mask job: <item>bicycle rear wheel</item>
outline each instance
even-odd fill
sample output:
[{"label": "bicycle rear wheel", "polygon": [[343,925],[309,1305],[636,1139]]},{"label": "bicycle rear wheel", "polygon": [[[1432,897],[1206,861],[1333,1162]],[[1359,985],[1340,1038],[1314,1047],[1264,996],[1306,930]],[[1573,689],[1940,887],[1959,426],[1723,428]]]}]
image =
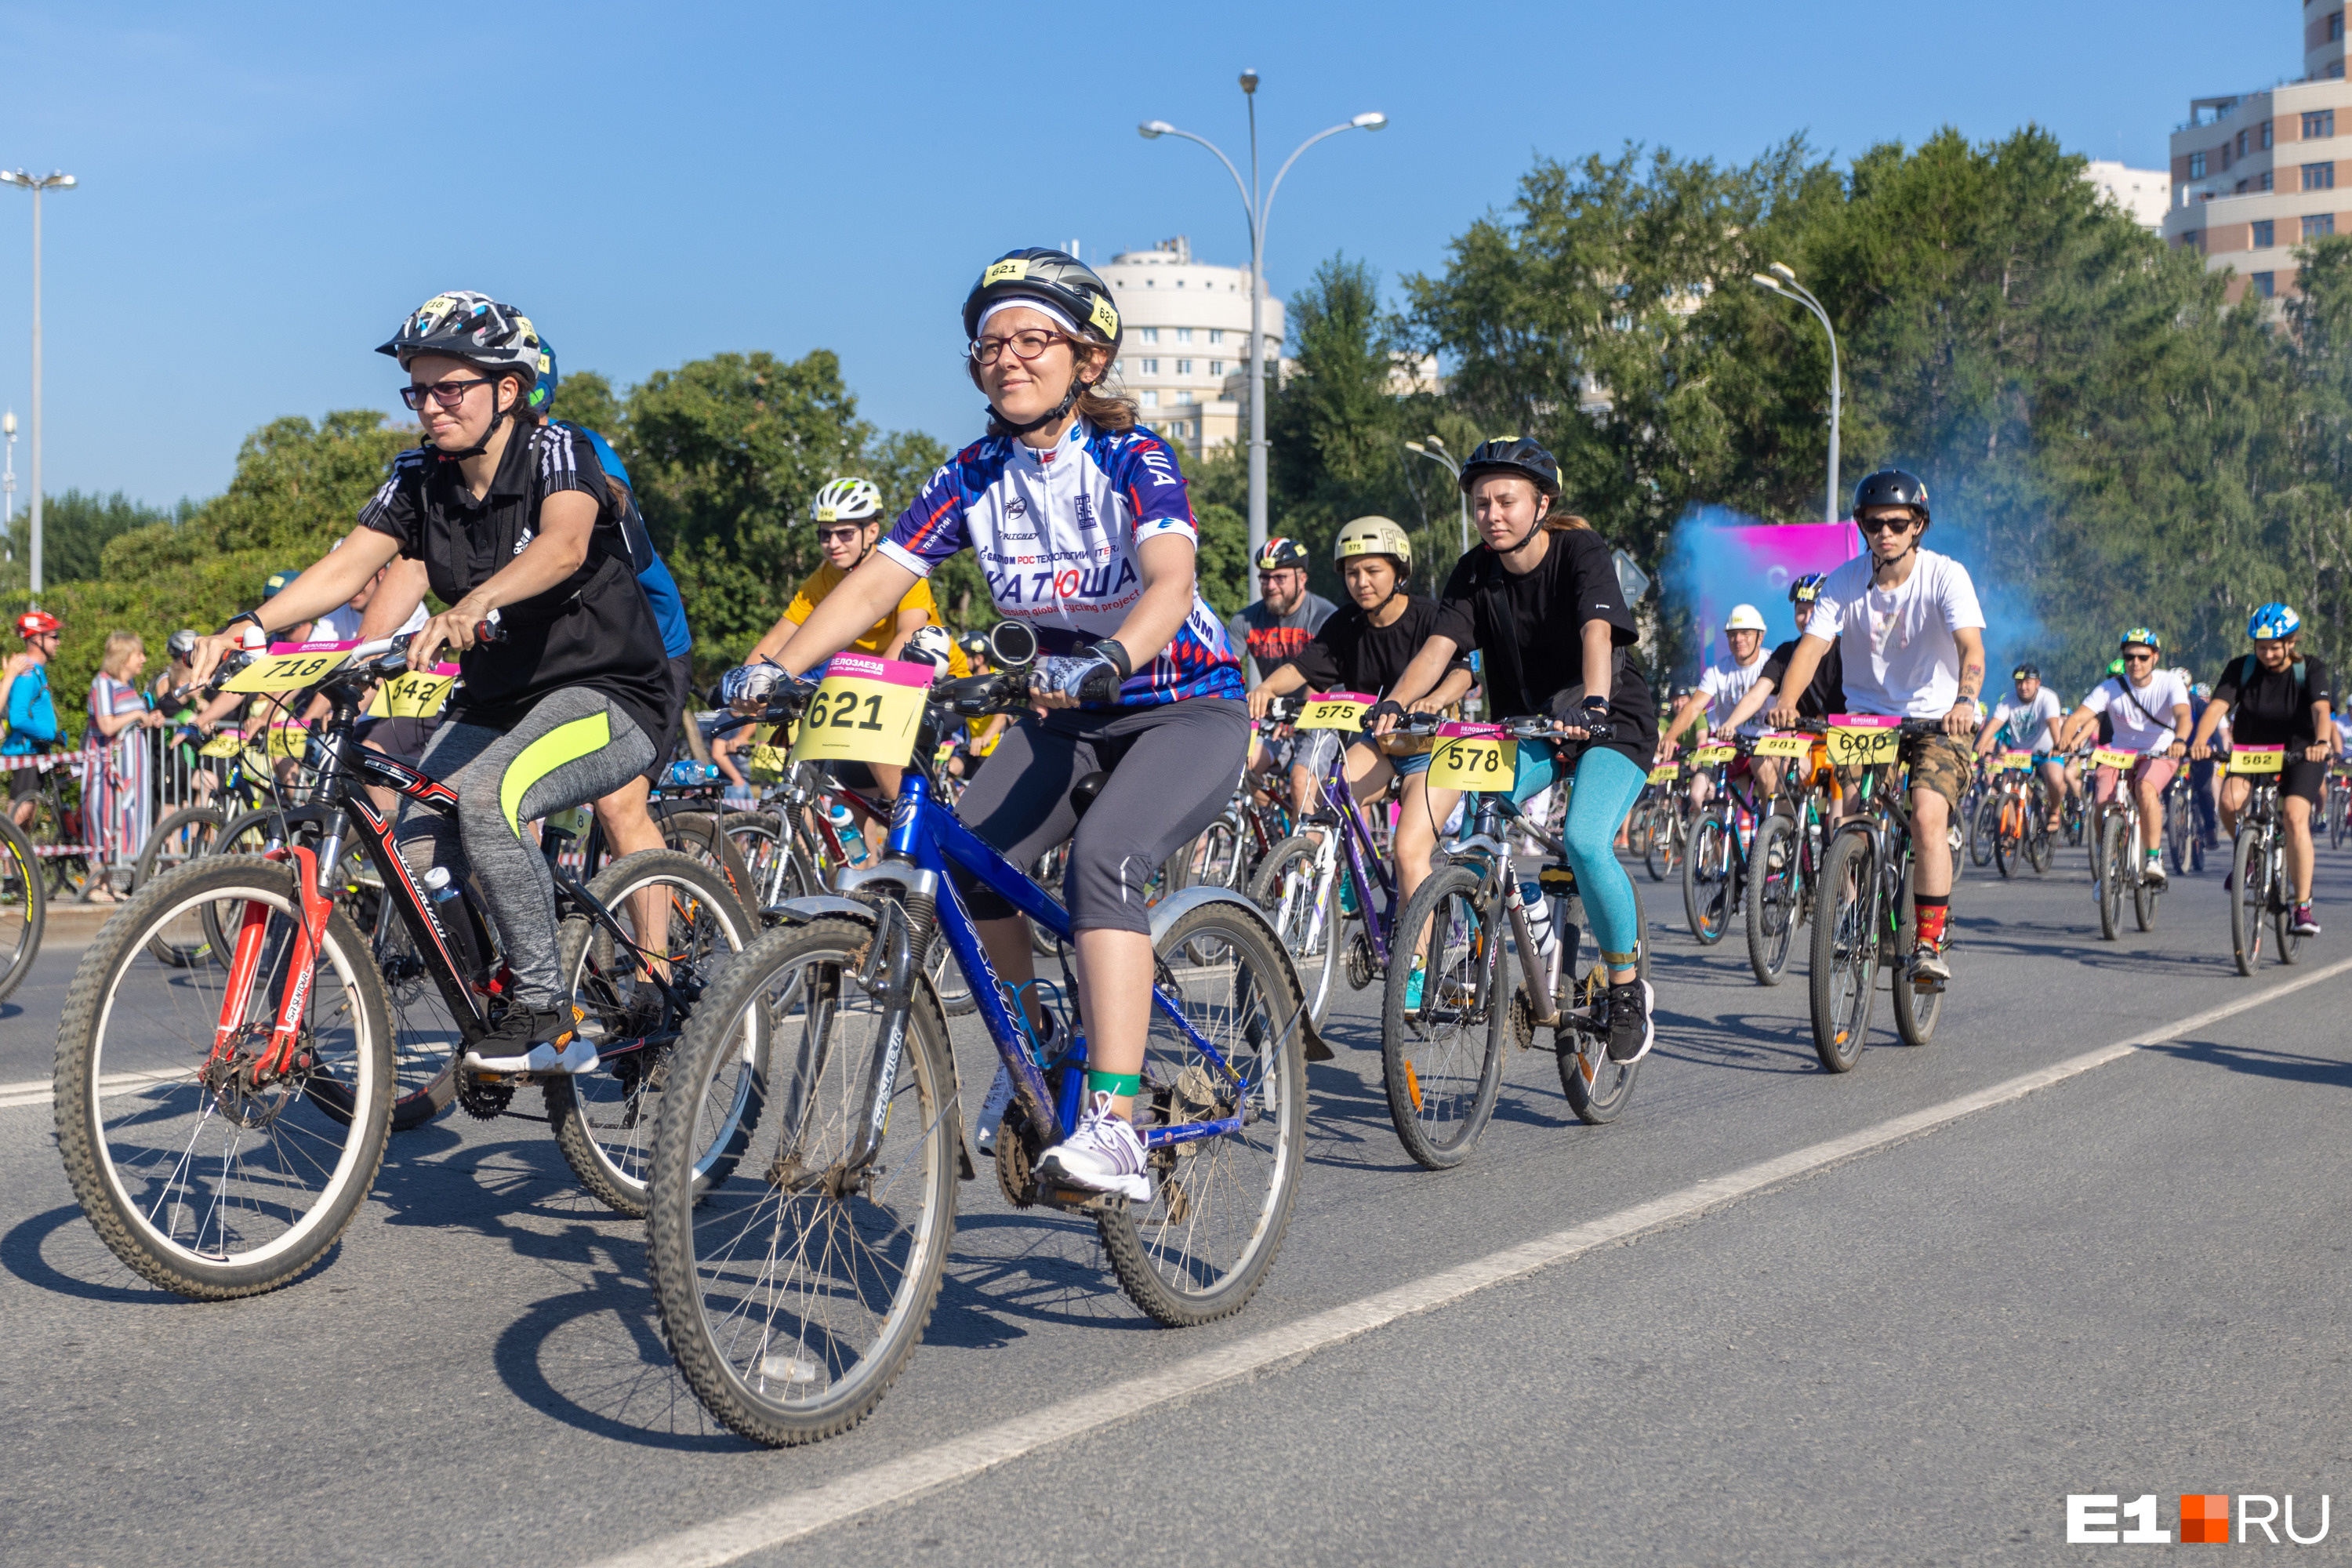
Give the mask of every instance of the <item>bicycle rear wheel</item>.
[{"label": "bicycle rear wheel", "polygon": [[2293,930],[2294,910],[2293,895],[2288,889],[2284,864],[2283,834],[2273,828],[2273,839],[2270,855],[2269,901],[2276,941],[2276,959],[2283,966],[2299,963],[2302,940]]},{"label": "bicycle rear wheel", "polygon": [[1679,867],[1685,827],[1680,812],[1672,805],[1662,803],[1654,818],[1651,841],[1644,857],[1645,868],[1654,882],[1662,882]]},{"label": "bicycle rear wheel", "polygon": [[1967,853],[1969,862],[1980,868],[1992,861],[2001,817],[2001,798],[1998,792],[1983,791],[1973,803],[1974,809],[1968,815]]},{"label": "bicycle rear wheel", "polygon": [[1776,811],[1763,819],[1751,850],[1744,910],[1747,942],[1752,973],[1761,985],[1778,985],[1787,963],[1797,920],[1801,873],[1797,822]]},{"label": "bicycle rear wheel", "polygon": [[1811,1025],[1817,1054],[1827,1070],[1841,1074],[1854,1068],[1866,1044],[1869,1018],[1874,1000],[1879,934],[1871,928],[1876,874],[1874,849],[1866,835],[1849,832],[1834,837],[1826,854],[1821,874],[1811,941],[1809,985]]},{"label": "bicycle rear wheel", "polygon": [[[1920,989],[1899,969],[1890,976],[1897,1036],[1906,1046],[1922,1047],[1932,1042],[1944,1000],[1944,987]],[[1916,866],[1915,858],[1906,863],[1898,897],[1898,908],[1904,912],[1896,933],[1895,952],[1906,955],[1916,947],[1916,907],[1914,902]],[[1946,942],[1948,947],[1950,928],[1948,923]]]},{"label": "bicycle rear wheel", "polygon": [[2129,848],[2128,826],[2119,812],[2105,816],[2099,832],[2095,867],[2095,895],[2103,940],[2116,941],[2120,932],[2122,900],[2130,872],[2126,858]]},{"label": "bicycle rear wheel", "polygon": [[[131,889],[134,894],[161,876],[194,858],[215,852],[225,819],[218,808],[202,806],[184,808],[167,816],[154,829],[135,867]],[[200,922],[192,941],[178,946],[163,945],[161,933],[153,941],[150,952],[160,963],[173,967],[186,967],[211,951]]]},{"label": "bicycle rear wheel", "polygon": [[[605,1205],[632,1218],[644,1218],[652,1142],[663,1090],[674,1073],[669,1060],[692,1014],[694,998],[759,932],[734,889],[711,868],[677,850],[646,850],[612,863],[588,885],[588,891],[630,930],[640,949],[667,963],[669,988],[666,993],[647,963],[586,912],[571,914],[559,931],[559,976],[568,1000],[579,1012],[580,1032],[599,1049],[599,1065],[593,1072],[551,1077],[542,1087],[546,1113],[561,1151],[583,1186]],[[734,1046],[746,1068],[733,1080],[743,1100],[731,1123],[723,1117],[712,1124],[715,1142],[704,1154],[705,1175],[736,1137],[740,1122],[757,1114],[757,1084],[765,1077],[767,1034],[752,1020]],[[662,925],[650,934],[637,922],[656,918]],[[641,913],[640,899],[660,912]]]},{"label": "bicycle rear wheel", "polygon": [[1135,1110],[1138,1131],[1240,1118],[1238,1129],[1198,1140],[1153,1147],[1146,1159],[1154,1191],[1148,1205],[1114,1202],[1096,1213],[1098,1237],[1126,1295],[1156,1321],[1173,1328],[1204,1324],[1237,1312],[1258,1289],[1279,1250],[1303,1167],[1307,1110],[1303,1007],[1287,959],[1262,921],[1232,903],[1201,904],[1174,921],[1158,942],[1158,984]]},{"label": "bicycle rear wheel", "polygon": [[[1345,927],[1332,887],[1324,885],[1318,876],[1318,848],[1311,838],[1302,834],[1285,839],[1262,858],[1249,889],[1249,897],[1265,914],[1278,940],[1292,956],[1296,971],[1306,992],[1309,1025],[1319,1030],[1335,990],[1334,981],[1345,946]],[[1347,875],[1343,866],[1336,875]]]},{"label": "bicycle rear wheel", "polygon": [[2240,974],[2252,976],[2259,963],[2268,882],[2264,832],[2242,822],[2233,843],[2230,910],[2233,956]]},{"label": "bicycle rear wheel", "polygon": [[[845,1162],[873,1108],[867,1100],[886,1033],[882,1005],[856,978],[873,930],[866,921],[837,917],[772,930],[740,955],[701,1000],[678,1043],[654,1134],[647,1211],[648,1261],[666,1338],[683,1376],[712,1416],[748,1439],[776,1446],[818,1441],[856,1424],[880,1402],[919,1342],[935,1303],[955,1226],[957,1097],[945,1024],[919,984],[905,1020],[904,1046],[872,1162],[853,1173]],[[738,1112],[751,1072],[740,1042],[755,1028],[771,1037],[766,1089],[749,1116]],[[743,1147],[725,1172],[704,1168],[710,1149],[740,1137]]]},{"label": "bicycle rear wheel", "polygon": [[[258,1293],[289,1282],[311,1267],[343,1234],[368,1193],[384,1151],[393,1075],[390,1026],[381,983],[362,937],[341,909],[330,911],[310,975],[304,1029],[288,1069],[254,1082],[287,988],[299,913],[291,868],[250,859],[205,858],[158,879],[104,926],[77,967],[58,1030],[54,1121],[68,1176],[92,1226],[122,1263],[155,1285],[192,1298],[217,1300]],[[215,1049],[226,999],[227,964],[170,967],[153,961],[148,945],[160,932],[172,946],[189,942],[205,909],[221,901],[240,909],[239,937],[251,930],[257,963],[225,1048]],[[330,1114],[320,1100],[331,1090],[347,1114]]]},{"label": "bicycle rear wheel", "polygon": [[[1587,1125],[1603,1125],[1617,1119],[1629,1101],[1642,1062],[1619,1063],[1608,1057],[1605,1037],[1571,1028],[1555,1029],[1554,1042],[1562,1089],[1572,1110]],[[1607,971],[1596,953],[1594,964],[1569,988],[1569,994],[1560,1001],[1565,1010],[1591,1016],[1606,1004]],[[1637,978],[1646,982],[1650,975],[1650,952],[1645,915],[1642,912],[1636,887]]]},{"label": "bicycle rear wheel", "polygon": [[1733,908],[1735,875],[1733,868],[1736,847],[1724,805],[1711,805],[1692,822],[1687,831],[1682,866],[1682,891],[1689,929],[1700,944],[1711,947],[1723,941]]},{"label": "bicycle rear wheel", "polygon": [[[2135,920],[2138,931],[2145,932],[2154,929],[2161,890],[2149,881],[2144,874],[2134,879],[2132,888]],[[2133,845],[2130,853],[2140,853],[2139,846]]]},{"label": "bicycle rear wheel", "polygon": [[[1427,877],[1407,902],[1396,929],[1384,994],[1382,1023],[1383,1079],[1392,1123],[1407,1152],[1426,1169],[1447,1169],[1460,1163],[1475,1147],[1492,1114],[1499,1089],[1512,974],[1504,963],[1500,910],[1486,911],[1486,879],[1471,867],[1451,864]],[[1425,954],[1422,994],[1417,1005],[1408,1005],[1414,954]]]}]

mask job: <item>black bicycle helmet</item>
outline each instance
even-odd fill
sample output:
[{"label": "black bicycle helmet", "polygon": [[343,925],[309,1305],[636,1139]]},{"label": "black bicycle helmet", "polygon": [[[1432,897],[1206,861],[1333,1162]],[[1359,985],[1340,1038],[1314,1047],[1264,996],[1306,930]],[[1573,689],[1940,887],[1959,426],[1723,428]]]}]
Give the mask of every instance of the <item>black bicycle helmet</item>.
[{"label": "black bicycle helmet", "polygon": [[1889,468],[1872,473],[1856,486],[1851,515],[1858,519],[1866,509],[1883,507],[1906,507],[1915,510],[1923,524],[1930,521],[1927,488],[1921,479],[1904,470]]},{"label": "black bicycle helmet", "polygon": [[2021,663],[2012,670],[2012,680],[2021,682],[2028,679],[2040,679],[2040,673],[2037,667],[2030,663]]},{"label": "black bicycle helmet", "polygon": [[968,341],[977,340],[982,314],[989,304],[1005,298],[1032,298],[1049,303],[1085,331],[1117,350],[1123,338],[1122,321],[1110,290],[1098,276],[1074,257],[1058,250],[1033,247],[1013,251],[991,263],[970,291],[962,308],[962,321]]},{"label": "black bicycle helmet", "polygon": [[1818,573],[1807,573],[1792,580],[1788,592],[1788,598],[1790,604],[1813,604],[1818,602],[1825,579],[1824,574]]},{"label": "black bicycle helmet", "polygon": [[1296,541],[1281,535],[1267,540],[1255,557],[1255,569],[1260,573],[1290,568],[1306,569],[1309,559],[1305,547]]},{"label": "black bicycle helmet", "polygon": [[1555,499],[1562,492],[1559,468],[1553,455],[1532,439],[1510,436],[1483,442],[1474,450],[1460,470],[1459,486],[1465,494],[1479,477],[1495,473],[1516,473],[1530,479],[1547,499]]}]

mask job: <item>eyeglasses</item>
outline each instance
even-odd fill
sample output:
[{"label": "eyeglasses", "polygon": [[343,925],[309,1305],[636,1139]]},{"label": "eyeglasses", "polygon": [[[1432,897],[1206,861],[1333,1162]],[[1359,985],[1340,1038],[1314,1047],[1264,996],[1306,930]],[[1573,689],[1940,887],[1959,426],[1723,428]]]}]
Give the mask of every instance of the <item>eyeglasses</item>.
[{"label": "eyeglasses", "polygon": [[401,389],[401,398],[411,411],[418,410],[427,394],[443,410],[455,410],[462,404],[468,390],[474,386],[494,384],[494,378],[478,377],[471,379],[448,379],[432,384],[412,384]]},{"label": "eyeglasses", "polygon": [[863,531],[859,527],[853,526],[843,528],[818,528],[817,536],[821,544],[856,542]]},{"label": "eyeglasses", "polygon": [[2126,651],[2122,656],[2126,662],[2130,663],[2152,662],[2156,656],[2153,652],[2140,652],[2137,653]]},{"label": "eyeglasses", "polygon": [[1029,330],[1013,333],[1007,337],[983,337],[971,343],[966,352],[974,363],[984,367],[994,363],[1008,345],[1017,358],[1024,363],[1036,360],[1050,347],[1056,343],[1075,341],[1064,334],[1039,330]]},{"label": "eyeglasses", "polygon": [[1873,535],[1885,531],[1899,531],[1909,530],[1917,521],[1910,517],[1883,517],[1873,519],[1857,519],[1857,526],[1865,535]]}]

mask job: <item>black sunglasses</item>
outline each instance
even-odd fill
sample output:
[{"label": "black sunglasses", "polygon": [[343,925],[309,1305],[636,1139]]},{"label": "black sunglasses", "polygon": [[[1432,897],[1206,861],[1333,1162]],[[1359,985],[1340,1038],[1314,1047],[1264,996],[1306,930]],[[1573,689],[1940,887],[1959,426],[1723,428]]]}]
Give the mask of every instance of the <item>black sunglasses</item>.
[{"label": "black sunglasses", "polygon": [[1865,534],[1875,534],[1885,531],[1906,530],[1914,525],[1917,520],[1910,517],[1895,518],[1881,517],[1882,518],[1857,520],[1857,527]]},{"label": "black sunglasses", "polygon": [[428,394],[443,410],[455,410],[461,405],[467,391],[473,386],[495,384],[495,378],[478,377],[471,379],[452,378],[431,384],[412,384],[401,388],[401,398],[411,411],[418,410]]},{"label": "black sunglasses", "polygon": [[864,531],[861,527],[853,526],[843,528],[818,528],[817,536],[821,544],[840,542],[845,542],[856,540]]}]

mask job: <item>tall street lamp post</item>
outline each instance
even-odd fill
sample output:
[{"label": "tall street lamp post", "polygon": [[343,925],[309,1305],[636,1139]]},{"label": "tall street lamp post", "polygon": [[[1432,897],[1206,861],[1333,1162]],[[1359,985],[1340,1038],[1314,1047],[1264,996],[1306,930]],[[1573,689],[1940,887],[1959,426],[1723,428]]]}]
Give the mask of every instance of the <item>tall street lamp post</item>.
[{"label": "tall street lamp post", "polygon": [[1840,516],[1840,445],[1841,384],[1837,342],[1831,319],[1820,301],[1798,282],[1791,269],[1778,262],[1770,264],[1769,273],[1752,275],[1751,281],[1770,292],[1803,304],[1819,320],[1829,338],[1832,359],[1830,384],[1831,403],[1827,491],[1824,521],[1836,522]]},{"label": "tall street lamp post", "polygon": [[41,196],[46,190],[69,188],[79,184],[75,177],[57,171],[41,177],[20,169],[0,172],[0,181],[29,190],[33,198],[33,236],[31,367],[31,499],[29,533],[29,588],[36,605],[43,587],[43,507],[42,466],[43,437],[41,260],[42,250]]},{"label": "tall street lamp post", "polygon": [[1367,112],[1310,136],[1289,155],[1261,198],[1257,192],[1259,169],[1255,116],[1255,95],[1260,77],[1252,68],[1238,78],[1248,104],[1252,175],[1245,184],[1231,159],[1206,138],[1178,129],[1163,121],[1150,121],[1139,126],[1139,135],[1150,141],[1169,134],[1201,144],[1216,155],[1233,175],[1244,203],[1251,240],[1251,326],[1248,353],[1250,396],[1249,489],[1249,548],[1254,561],[1267,538],[1267,444],[1265,439],[1263,327],[1265,236],[1271,204],[1292,163],[1307,148],[1327,138],[1354,129],[1376,131],[1384,127],[1388,119],[1381,112]]},{"label": "tall street lamp post", "polygon": [[5,470],[0,470],[0,557],[13,562],[13,504],[16,484],[13,468],[13,453],[17,433],[17,422],[12,408],[0,416],[0,437],[5,437]]},{"label": "tall street lamp post", "polygon": [[1438,463],[1454,479],[1460,510],[1460,548],[1465,554],[1469,547],[1469,512],[1466,494],[1460,491],[1460,464],[1446,450],[1442,438],[1432,433],[1423,442],[1405,442],[1406,449]]}]

